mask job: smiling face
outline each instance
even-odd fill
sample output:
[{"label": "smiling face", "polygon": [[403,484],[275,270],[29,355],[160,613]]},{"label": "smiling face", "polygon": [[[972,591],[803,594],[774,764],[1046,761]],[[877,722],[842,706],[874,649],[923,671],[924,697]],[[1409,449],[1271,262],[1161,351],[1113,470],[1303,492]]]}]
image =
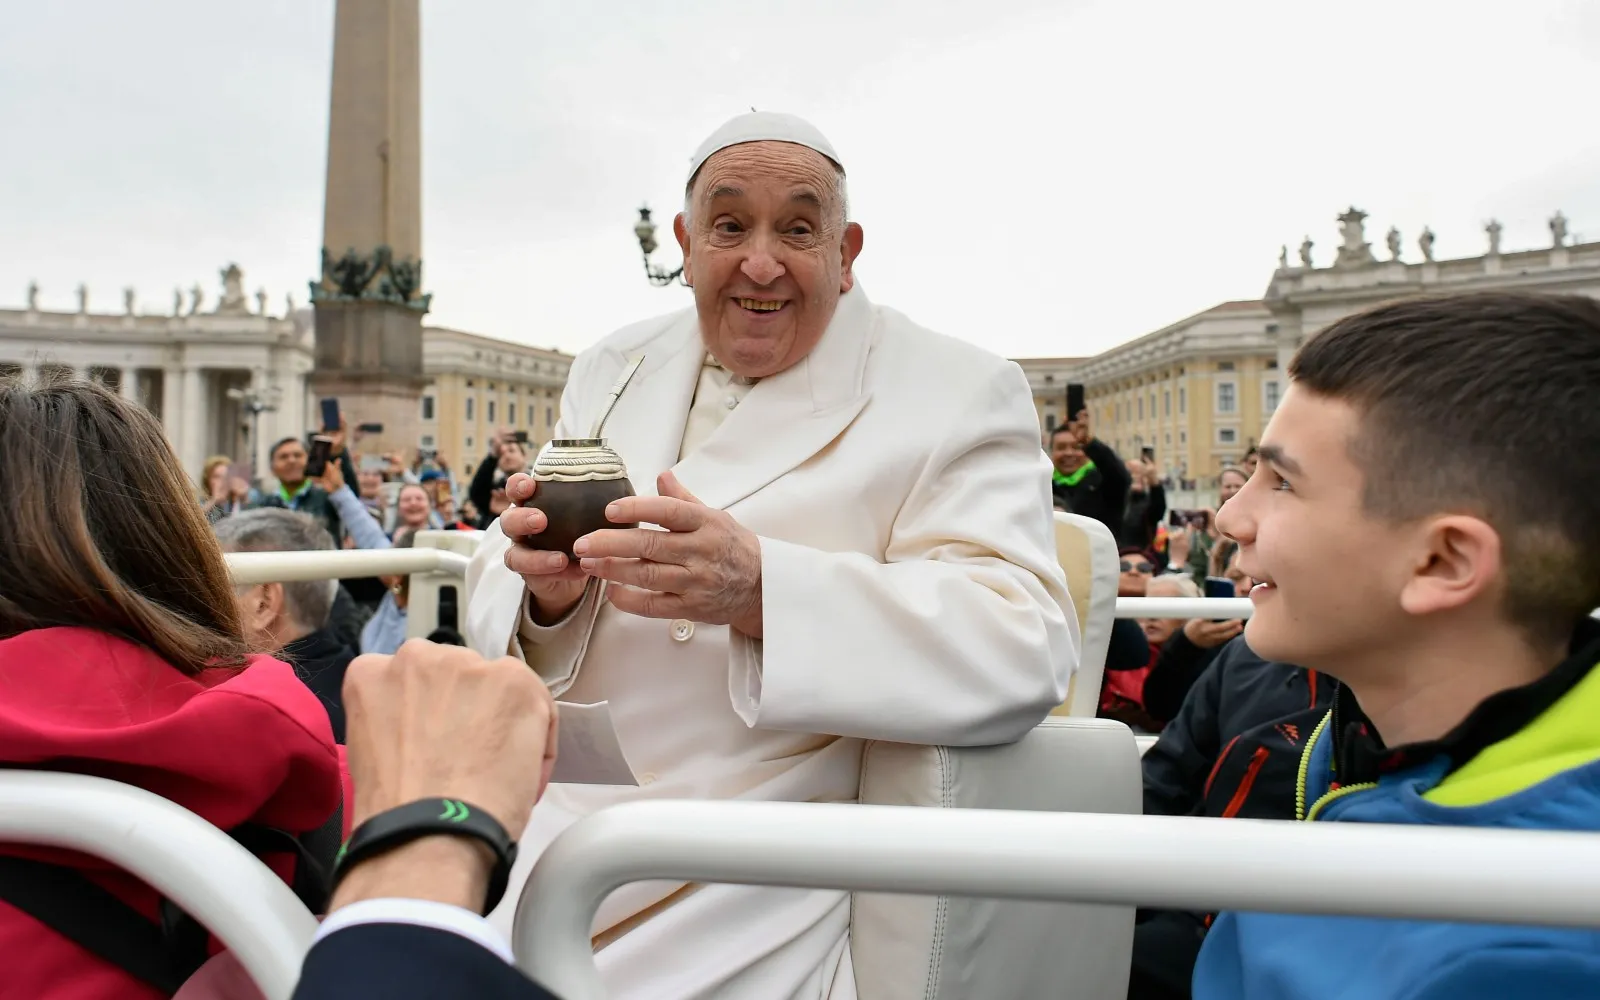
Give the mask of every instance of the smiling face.
[{"label": "smiling face", "polygon": [[304,482],[307,454],[305,447],[298,441],[287,441],[272,453],[270,460],[273,474],[281,483],[292,487]]},{"label": "smiling face", "polygon": [[397,501],[397,510],[401,522],[411,527],[427,523],[432,507],[432,501],[425,488],[417,484],[407,484],[400,492]]},{"label": "smiling face", "polygon": [[1089,460],[1074,435],[1064,428],[1060,428],[1050,436],[1050,456],[1055,469],[1063,475],[1070,475],[1085,464]]},{"label": "smiling face", "polygon": [[1155,568],[1147,557],[1139,553],[1126,553],[1119,556],[1119,566],[1120,570],[1118,596],[1139,597],[1146,596],[1146,590]]},{"label": "smiling face", "polygon": [[843,183],[835,166],[818,152],[792,143],[765,141],[733,145],[714,154],[701,167],[690,195],[691,213],[678,216],[673,226],[684,255],[684,277],[692,284],[703,338],[710,352],[733,373],[755,379],[785,370],[806,356],[822,339],[842,294],[854,287],[853,262],[863,246],[861,226],[845,223]]},{"label": "smiling face", "polygon": [[1220,499],[1221,503],[1225,503],[1231,499],[1242,489],[1246,481],[1246,475],[1235,469],[1230,469],[1223,472],[1220,477],[1219,484]]},{"label": "smiling face", "polygon": [[1348,403],[1316,395],[1292,384],[1264,433],[1257,473],[1217,514],[1218,529],[1239,542],[1239,552],[1230,570],[1259,582],[1249,593],[1256,606],[1245,633],[1252,649],[1264,658],[1341,673],[1339,666],[1359,660],[1383,645],[1401,644],[1414,625],[1402,607],[1402,596],[1419,558],[1417,527],[1376,518],[1363,508],[1364,474],[1349,454],[1360,417]]}]

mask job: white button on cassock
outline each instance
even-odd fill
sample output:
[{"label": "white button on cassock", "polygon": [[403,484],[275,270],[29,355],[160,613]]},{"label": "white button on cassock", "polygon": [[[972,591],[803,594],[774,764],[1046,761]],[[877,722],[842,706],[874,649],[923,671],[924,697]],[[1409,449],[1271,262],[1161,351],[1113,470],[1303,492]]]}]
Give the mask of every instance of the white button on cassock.
[{"label": "white button on cassock", "polygon": [[684,619],[678,619],[671,622],[670,629],[672,638],[676,641],[687,641],[694,634],[694,623]]}]

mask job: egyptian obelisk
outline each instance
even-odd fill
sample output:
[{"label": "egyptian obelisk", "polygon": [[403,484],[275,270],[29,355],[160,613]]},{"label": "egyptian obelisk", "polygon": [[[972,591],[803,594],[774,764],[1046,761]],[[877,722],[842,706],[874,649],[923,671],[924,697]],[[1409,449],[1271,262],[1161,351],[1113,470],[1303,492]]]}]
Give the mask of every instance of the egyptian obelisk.
[{"label": "egyptian obelisk", "polygon": [[431,297],[422,291],[421,235],[420,0],[336,0],[321,276],[311,283],[316,343],[312,388],[317,397],[337,397],[352,432],[361,423],[382,423],[383,433],[367,436],[356,446],[361,452],[400,451],[410,454],[418,443],[422,385],[422,321]]}]

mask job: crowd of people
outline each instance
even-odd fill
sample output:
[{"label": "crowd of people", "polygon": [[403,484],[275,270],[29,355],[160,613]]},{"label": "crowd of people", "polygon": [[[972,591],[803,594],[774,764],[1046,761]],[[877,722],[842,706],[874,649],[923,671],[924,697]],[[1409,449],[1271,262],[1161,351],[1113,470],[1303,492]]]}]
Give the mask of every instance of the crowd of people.
[{"label": "crowd of people", "polygon": [[[499,429],[466,487],[459,486],[446,457],[420,451],[409,464],[400,454],[364,456],[358,464],[343,425],[303,439],[287,438],[273,444],[268,453],[272,472],[269,489],[249,479],[228,455],[214,455],[204,462],[198,486],[199,506],[225,552],[255,552],[409,548],[422,530],[483,530],[507,508],[506,479],[527,467],[526,434],[508,427]],[[257,585],[239,593],[240,616],[250,642],[292,664],[326,705],[336,738],[343,740],[345,720],[340,691],[348,666],[359,654],[394,654],[408,636],[409,579],[403,575]],[[310,440],[316,435],[332,439],[328,459],[319,475],[308,474]],[[462,646],[459,622],[445,621],[428,638]]]},{"label": "crowd of people", "polygon": [[[1247,596],[1251,583],[1238,564],[1238,545],[1218,532],[1215,509],[1168,512],[1165,483],[1152,455],[1123,460],[1109,444],[1095,436],[1087,409],[1052,430],[1047,437],[1054,510],[1086,516],[1104,525],[1119,543],[1119,597],[1164,597]],[[1138,733],[1159,733],[1176,715],[1186,693],[1222,646],[1244,630],[1242,620],[1118,620],[1114,625],[1102,683],[1099,715],[1126,723]],[[1240,466],[1225,466],[1217,478],[1221,505],[1242,490],[1260,460],[1253,446]]]},{"label": "crowd of people", "polygon": [[[346,582],[233,584],[223,553],[405,546],[421,528],[448,526],[440,494],[457,499],[449,468],[357,468],[338,427],[328,468],[313,482],[299,439],[271,448],[276,491],[261,495],[224,460],[208,464],[198,498],[151,414],[87,380],[0,381],[0,477],[22,485],[0,544],[0,764],[108,776],[174,800],[239,840],[326,919],[304,964],[300,1000],[457,995],[549,1000],[511,967],[505,932],[531,863],[574,820],[638,796],[823,802],[857,797],[864,740],[983,746],[1019,740],[1064,700],[1083,647],[1052,537],[1051,504],[1100,520],[1119,538],[1123,593],[1188,597],[1225,578],[1254,602],[1250,621],[1149,620],[1118,626],[1101,711],[1160,735],[1142,764],[1148,814],[1600,831],[1600,625],[1589,614],[1600,602],[1600,426],[1589,403],[1600,380],[1600,304],[1580,297],[1497,293],[1395,302],[1337,321],[1302,348],[1257,455],[1224,478],[1220,507],[1169,531],[1162,486],[1144,458],[1124,463],[1079,414],[1040,451],[1031,392],[1016,366],[869,302],[853,279],[863,231],[848,218],[841,161],[817,130],[793,117],[752,112],[713,133],[692,160],[678,233],[695,307],[619,331],[574,362],[557,433],[591,426],[631,358],[649,358],[606,426],[644,495],[618,499],[567,554],[534,545],[549,525],[517,435],[501,434],[467,489],[485,535],[471,564],[463,627],[404,643],[405,580],[384,580],[368,614]],[[1442,1000],[1595,995],[1600,953],[1592,932],[1349,917],[1147,911],[1138,915],[1129,998]],[[829,890],[650,882],[612,892],[594,919],[595,958],[609,994],[622,1000],[853,1000],[849,896]],[[7,846],[0,854],[0,946],[7,989],[28,997],[171,998],[226,962],[201,926],[135,878],[73,852]],[[559,699],[607,705],[639,786],[552,784]]]}]

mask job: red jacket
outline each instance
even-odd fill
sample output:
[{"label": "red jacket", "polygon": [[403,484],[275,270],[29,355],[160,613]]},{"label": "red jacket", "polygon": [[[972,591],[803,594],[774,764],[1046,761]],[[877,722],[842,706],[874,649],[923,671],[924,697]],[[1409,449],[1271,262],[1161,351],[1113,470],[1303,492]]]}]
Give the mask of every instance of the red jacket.
[{"label": "red jacket", "polygon": [[[215,670],[199,677],[184,676],[144,646],[84,627],[34,630],[0,642],[0,765],[66,770],[131,783],[176,802],[226,830],[247,822],[298,832],[315,829],[330,816],[343,797],[341,757],[324,707],[286,664],[266,656],[254,656],[242,671]],[[87,952],[4,902],[0,906],[0,998],[38,1000],[156,1000],[157,991]],[[6,852],[75,866],[154,920],[159,900],[152,890],[99,860],[67,852],[7,847]],[[290,861],[284,859],[273,867],[287,878]]]}]

